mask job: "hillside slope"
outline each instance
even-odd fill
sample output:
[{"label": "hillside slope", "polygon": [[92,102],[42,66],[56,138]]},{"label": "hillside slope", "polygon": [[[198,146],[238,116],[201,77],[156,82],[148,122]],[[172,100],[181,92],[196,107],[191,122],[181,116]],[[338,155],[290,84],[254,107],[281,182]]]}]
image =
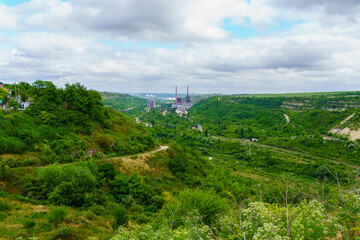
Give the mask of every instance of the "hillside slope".
[{"label": "hillside slope", "polygon": [[[84,158],[86,155],[105,154],[112,153],[118,155],[133,154],[151,149],[157,145],[155,140],[146,132],[145,128],[130,118],[122,114],[103,106],[100,94],[92,90],[88,90],[79,84],[67,85],[65,89],[58,89],[50,82],[36,81],[29,92],[33,98],[33,103],[24,112],[0,111],[0,154],[20,154],[34,152],[35,157],[28,158],[26,164],[47,164],[57,162],[62,163]],[[20,159],[12,158],[8,161],[13,161],[12,165],[19,165],[24,164],[24,156]]]},{"label": "hillside slope", "polygon": [[146,99],[136,97],[126,94],[115,93],[105,92],[100,92],[100,93],[102,97],[102,101],[104,105],[118,111],[125,111],[125,112],[136,108],[140,108],[141,109],[146,107],[147,101]]}]

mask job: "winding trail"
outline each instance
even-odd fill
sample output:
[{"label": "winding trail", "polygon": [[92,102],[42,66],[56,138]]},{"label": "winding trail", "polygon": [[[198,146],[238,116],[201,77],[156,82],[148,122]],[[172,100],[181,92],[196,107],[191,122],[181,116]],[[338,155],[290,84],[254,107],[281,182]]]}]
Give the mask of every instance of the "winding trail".
[{"label": "winding trail", "polygon": [[149,171],[151,170],[150,157],[153,154],[158,152],[163,151],[169,148],[169,146],[160,146],[160,148],[158,149],[143,153],[132,155],[116,157],[99,160],[99,163],[108,162],[112,162],[117,170],[121,170],[125,172],[132,172],[139,171],[137,172]]},{"label": "winding trail", "polygon": [[[115,157],[108,157],[98,160],[99,163],[106,162],[110,162],[125,161],[129,162],[129,158],[130,160],[131,158],[132,162],[136,162],[138,160],[142,160],[146,159],[151,155],[158,152],[163,151],[169,148],[169,146],[159,146],[161,147],[155,150],[151,150],[147,152],[137,154],[127,155]],[[75,163],[76,162],[72,162],[68,163],[58,164],[58,165],[62,166]],[[32,167],[41,168],[45,168],[49,165],[44,165],[46,166],[41,166],[35,167],[37,166],[30,166]],[[140,164],[134,164],[137,165],[142,165]]]},{"label": "winding trail", "polygon": [[163,151],[169,148],[169,146],[160,146],[160,147],[159,149],[148,152],[142,153],[143,154],[138,154],[138,156],[143,156],[153,154],[160,151]]},{"label": "winding trail", "polygon": [[284,114],[284,115],[286,119],[287,123],[290,123],[290,119],[288,115],[286,114]]},{"label": "winding trail", "polygon": [[285,119],[286,117],[287,124],[289,124],[289,122],[294,129],[296,127],[291,123],[290,123],[290,119],[288,115],[286,114],[284,114]]}]

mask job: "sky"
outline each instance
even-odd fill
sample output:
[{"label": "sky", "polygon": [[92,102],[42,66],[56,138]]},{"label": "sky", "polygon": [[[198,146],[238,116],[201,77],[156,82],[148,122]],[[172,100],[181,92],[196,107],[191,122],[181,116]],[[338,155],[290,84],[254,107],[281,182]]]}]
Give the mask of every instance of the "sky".
[{"label": "sky", "polygon": [[360,0],[154,0],[0,0],[0,81],[9,83],[15,80],[32,83],[38,79],[54,82],[57,86],[62,87],[66,84],[79,82],[88,88],[102,91],[134,93],[139,92],[150,93],[173,92],[176,84],[180,92],[186,92],[186,86],[190,85],[190,92],[201,93],[220,93],[225,94],[342,91],[360,90]]}]

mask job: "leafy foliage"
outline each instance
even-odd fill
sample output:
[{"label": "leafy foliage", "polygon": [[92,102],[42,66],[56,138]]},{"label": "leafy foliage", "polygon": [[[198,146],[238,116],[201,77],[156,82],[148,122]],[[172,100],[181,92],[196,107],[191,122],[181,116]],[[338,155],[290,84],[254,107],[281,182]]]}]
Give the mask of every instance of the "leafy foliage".
[{"label": "leafy foliage", "polygon": [[59,163],[73,162],[76,158],[84,157],[84,151],[114,153],[121,155],[138,153],[155,147],[156,143],[152,137],[148,135],[143,127],[137,124],[128,117],[107,108],[103,106],[100,94],[93,90],[88,90],[83,86],[78,83],[72,85],[66,84],[65,89],[59,89],[52,82],[38,80],[31,86],[27,86],[27,93],[32,97],[33,103],[22,113],[0,114],[0,139],[2,143],[0,146],[0,153],[22,153],[30,151],[37,151],[42,164]]}]

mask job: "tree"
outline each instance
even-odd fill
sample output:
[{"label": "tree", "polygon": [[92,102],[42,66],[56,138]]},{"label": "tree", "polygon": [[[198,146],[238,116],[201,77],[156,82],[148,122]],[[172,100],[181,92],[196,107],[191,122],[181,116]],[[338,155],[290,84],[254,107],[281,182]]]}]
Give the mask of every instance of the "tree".
[{"label": "tree", "polygon": [[117,229],[120,226],[126,226],[128,223],[128,219],[129,221],[127,210],[123,205],[118,205],[120,206],[116,206],[112,211],[113,217],[114,215],[113,229]]},{"label": "tree", "polygon": [[99,173],[102,173],[102,177],[107,179],[109,180],[113,180],[115,178],[116,174],[116,170],[113,164],[109,162],[107,162],[99,165],[98,168]]},{"label": "tree", "polygon": [[3,102],[1,103],[2,105],[7,103],[9,99],[8,94],[10,93],[4,88],[0,88],[0,100]]},{"label": "tree", "polygon": [[18,111],[19,107],[20,109],[20,104],[15,100],[10,100],[8,103],[7,108],[12,108],[14,112],[15,111]]},{"label": "tree", "polygon": [[240,137],[243,138],[244,138],[244,129],[242,127],[240,130]]}]

